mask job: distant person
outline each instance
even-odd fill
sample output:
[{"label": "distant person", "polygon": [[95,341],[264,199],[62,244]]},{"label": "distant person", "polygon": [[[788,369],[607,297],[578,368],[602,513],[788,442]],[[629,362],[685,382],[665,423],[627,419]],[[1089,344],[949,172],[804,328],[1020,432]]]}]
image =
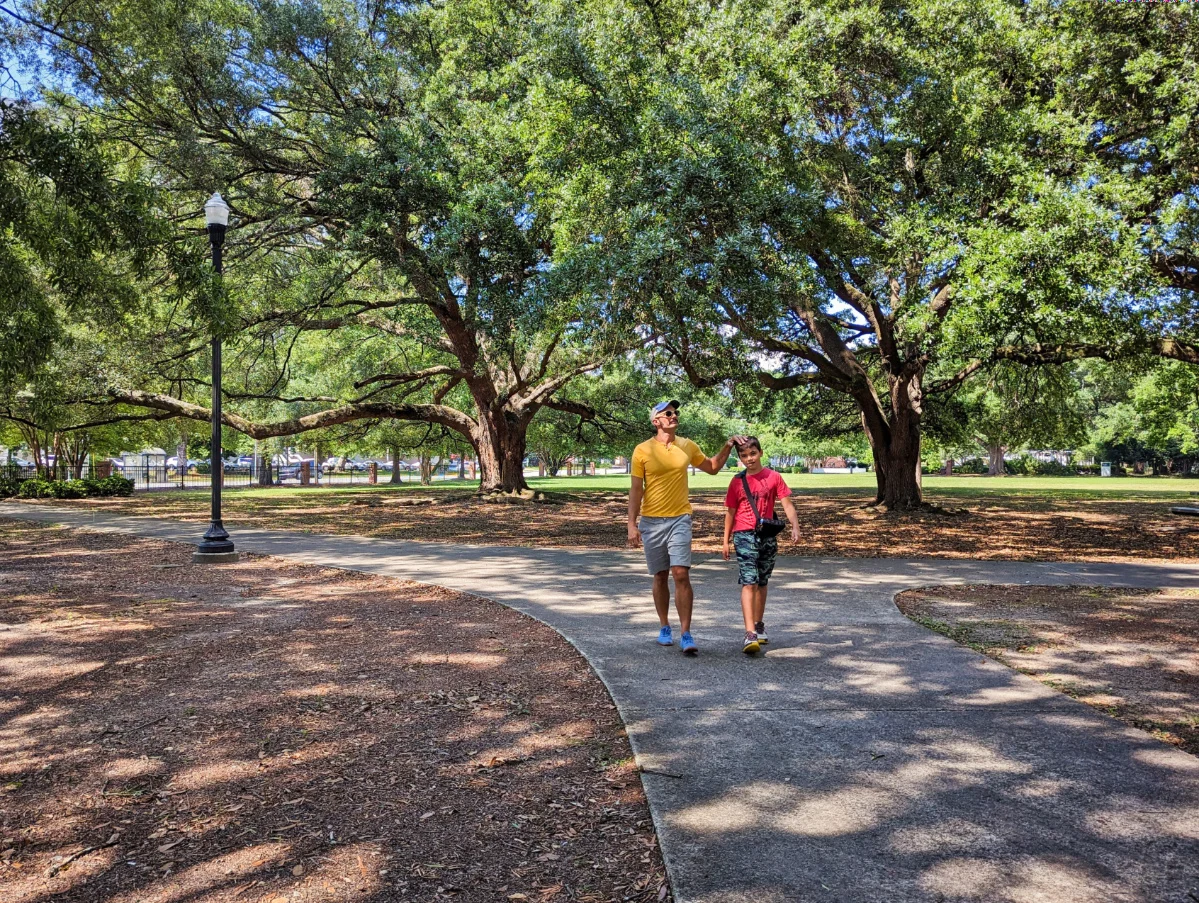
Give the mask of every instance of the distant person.
[{"label": "distant person", "polygon": [[671,400],[654,405],[649,413],[656,435],[636,447],[631,458],[631,487],[628,511],[628,543],[632,549],[643,543],[649,573],[653,576],[653,597],[661,627],[656,641],[665,647],[674,644],[668,617],[670,602],[669,578],[674,577],[675,605],[681,628],[680,649],[687,655],[697,655],[698,647],[690,632],[694,593],[688,576],[691,564],[692,512],[688,491],[688,467],[693,466],[715,476],[724,466],[737,437],[730,438],[716,456],[708,459],[696,443],[677,435],[679,401]]},{"label": "distant person", "polygon": [[793,543],[799,540],[797,512],[790,498],[791,490],[777,472],[763,466],[761,445],[757,437],[749,436],[738,443],[738,457],[746,470],[732,479],[727,493],[723,543],[723,558],[730,559],[730,537],[737,557],[745,635],[742,650],[747,654],[755,654],[768,640],[764,617],[768,583],[774,568],[777,552],[777,535],[782,525],[774,519],[775,499],[781,500],[790,528]]}]

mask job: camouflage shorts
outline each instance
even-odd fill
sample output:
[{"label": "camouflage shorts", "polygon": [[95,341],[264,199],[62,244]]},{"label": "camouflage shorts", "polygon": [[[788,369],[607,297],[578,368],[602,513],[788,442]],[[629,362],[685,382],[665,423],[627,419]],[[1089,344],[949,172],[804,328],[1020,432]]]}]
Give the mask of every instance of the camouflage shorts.
[{"label": "camouflage shorts", "polygon": [[773,571],[778,548],[776,536],[761,538],[752,530],[733,532],[732,538],[738,564],[740,585],[753,585],[766,586]]}]

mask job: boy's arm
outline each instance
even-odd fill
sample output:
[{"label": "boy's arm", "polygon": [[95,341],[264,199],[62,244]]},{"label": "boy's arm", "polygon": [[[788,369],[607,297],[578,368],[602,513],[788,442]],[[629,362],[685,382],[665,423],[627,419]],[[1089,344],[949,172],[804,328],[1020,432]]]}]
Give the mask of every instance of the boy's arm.
[{"label": "boy's arm", "polygon": [[723,558],[727,561],[730,557],[730,540],[735,517],[735,509],[726,507],[725,513],[723,537]]},{"label": "boy's arm", "polygon": [[787,519],[790,524],[792,532],[792,541],[798,542],[799,538],[799,532],[797,514],[796,509],[790,497],[783,497],[781,500]]},{"label": "boy's arm", "polygon": [[628,544],[632,549],[640,546],[641,536],[637,523],[644,491],[644,477],[634,475],[631,480],[628,510]]}]

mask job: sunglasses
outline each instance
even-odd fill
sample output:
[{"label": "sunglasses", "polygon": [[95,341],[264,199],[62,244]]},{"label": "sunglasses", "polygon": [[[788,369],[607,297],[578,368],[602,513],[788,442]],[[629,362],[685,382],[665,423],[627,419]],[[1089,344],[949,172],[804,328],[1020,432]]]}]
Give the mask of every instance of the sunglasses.
[{"label": "sunglasses", "polygon": [[661,417],[668,417],[678,419],[678,412],[669,409],[658,413],[656,416]]}]

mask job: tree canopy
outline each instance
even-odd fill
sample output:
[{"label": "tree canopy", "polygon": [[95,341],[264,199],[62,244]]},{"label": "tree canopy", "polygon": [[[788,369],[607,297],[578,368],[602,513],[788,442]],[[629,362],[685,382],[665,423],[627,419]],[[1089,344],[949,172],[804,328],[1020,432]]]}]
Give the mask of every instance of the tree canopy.
[{"label": "tree canopy", "polygon": [[[898,509],[921,504],[921,439],[963,432],[973,380],[1088,358],[1162,357],[1197,364],[1194,306],[1196,284],[1196,12],[1190,7],[1071,2],[751,0],[597,0],[529,5],[497,0],[450,0],[440,3],[208,0],[175,7],[151,1],[28,0],[6,9],[10,34],[38,44],[71,87],[45,98],[153,177],[158,205],[173,227],[159,278],[142,284],[136,342],[127,335],[107,390],[115,402],[203,420],[205,338],[215,330],[231,348],[227,424],[257,439],[360,422],[425,421],[463,437],[478,453],[485,489],[521,489],[521,463],[534,418],[544,409],[594,422],[604,394],[569,387],[647,343],[667,350],[697,388],[724,386],[730,396],[835,433],[856,419],[875,457],[878,502]],[[200,204],[217,187],[234,207],[224,285],[204,277]]]}]

